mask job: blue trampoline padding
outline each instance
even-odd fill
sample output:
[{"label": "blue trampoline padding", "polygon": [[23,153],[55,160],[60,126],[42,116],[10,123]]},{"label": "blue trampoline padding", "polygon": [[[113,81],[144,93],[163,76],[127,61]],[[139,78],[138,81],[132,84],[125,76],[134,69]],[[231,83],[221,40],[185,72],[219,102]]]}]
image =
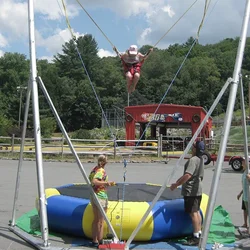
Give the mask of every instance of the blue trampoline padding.
[{"label": "blue trampoline padding", "polygon": [[[50,230],[57,232],[83,237],[87,237],[84,233],[82,228],[82,224],[83,214],[86,208],[89,203],[88,199],[77,198],[68,196],[55,195],[57,196],[52,196],[48,198],[47,202],[48,204],[47,208],[48,220]],[[60,227],[57,226],[60,225]]]},{"label": "blue trampoline padding", "polygon": [[[91,237],[91,227],[93,214],[90,203],[89,196],[89,187],[85,184],[68,184],[61,187],[46,189],[47,205],[48,225],[51,231],[72,235],[79,237]],[[136,237],[135,241],[143,241],[147,240],[156,241],[186,236],[192,234],[192,224],[191,219],[188,214],[184,211],[184,201],[178,189],[177,195],[167,190],[162,200],[158,200],[149,215],[148,222],[144,223]],[[133,201],[123,201],[126,209],[122,210],[120,198],[117,200],[111,200],[109,209],[107,213],[113,226],[119,235],[120,229],[120,219],[123,215],[122,225],[123,229],[123,239],[127,240],[152,202],[143,200],[139,202]],[[159,187],[152,184],[147,184],[135,185],[131,184],[128,195],[133,191],[134,197],[141,197],[141,193],[143,197],[148,193],[156,192]],[[205,213],[208,200],[208,198],[204,193],[200,213]],[[113,189],[113,197],[117,197],[117,193],[119,193],[119,188]],[[165,199],[169,197],[170,195],[171,199]],[[149,188],[150,192],[145,188]]]},{"label": "blue trampoline padding", "polygon": [[154,220],[154,228],[151,240],[160,240],[164,238],[173,238],[187,235],[192,234],[192,224],[190,216],[184,211],[184,199],[177,199],[175,200],[158,201],[153,208],[152,212]]}]

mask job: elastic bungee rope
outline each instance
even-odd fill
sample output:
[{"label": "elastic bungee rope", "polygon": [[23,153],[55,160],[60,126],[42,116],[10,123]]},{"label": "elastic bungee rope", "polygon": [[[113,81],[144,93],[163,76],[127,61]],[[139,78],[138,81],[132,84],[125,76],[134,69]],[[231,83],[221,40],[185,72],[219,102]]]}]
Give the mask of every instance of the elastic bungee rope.
[{"label": "elastic bungee rope", "polygon": [[[100,100],[97,94],[93,84],[90,77],[87,69],[84,63],[81,55],[77,45],[76,37],[75,37],[71,27],[70,24],[67,13],[66,4],[65,6],[64,0],[62,0],[63,5],[65,13],[65,16],[68,28],[69,29],[73,39],[76,50],[81,62],[86,74],[91,86],[96,98],[99,105],[101,109],[103,117],[104,117],[110,131],[111,135],[113,138],[114,144],[115,142],[117,147],[118,146],[114,135],[112,132],[111,127],[108,121],[104,111],[101,104]],[[126,174],[124,171],[123,194],[123,200],[124,202],[125,195],[125,186]],[[122,203],[122,209],[121,222],[122,224],[123,216],[123,207],[124,203],[123,201]],[[127,166],[127,163],[124,165]],[[122,230],[122,226],[121,225],[121,230]],[[122,234],[122,232],[121,231],[121,236]],[[123,161],[126,162],[126,160]],[[117,203],[116,207],[118,205]]]},{"label": "elastic bungee rope", "polygon": [[[100,107],[102,112],[102,114],[111,132],[111,134],[115,143],[116,143],[114,134],[112,132],[111,128],[104,111],[101,104],[100,100],[96,92],[85,65],[82,58],[77,45],[76,38],[71,28],[67,13],[66,6],[64,2],[64,0],[62,0],[63,7],[65,12],[65,16],[67,25],[70,32],[76,48],[79,57],[81,61],[83,67],[86,73],[88,79],[91,85],[93,91]],[[166,97],[169,91],[183,66],[191,52],[193,48],[198,41],[200,31],[203,25],[208,8],[209,4],[211,0],[206,0],[205,5],[203,17],[198,29],[196,38],[195,39],[184,59],[167,89],[155,111],[154,114],[155,115],[159,108],[162,103]],[[122,239],[122,230],[123,216],[125,193],[125,185],[127,169],[127,161],[125,158],[123,161],[124,165],[123,182],[122,207],[121,222],[121,226],[120,239]],[[166,36],[169,32],[183,17],[194,5],[198,0],[195,0],[194,2],[188,9],[174,24],[155,44],[154,47]],[[79,0],[76,0],[90,18],[105,37],[114,49],[115,47],[111,41],[110,41],[106,35],[97,24],[80,3]],[[151,123],[151,120],[147,125],[140,138],[133,150],[133,152],[146,132],[148,128]],[[129,161],[130,159],[132,155],[130,155],[129,157]]]},{"label": "elastic bungee rope", "polygon": [[[156,108],[155,112],[154,112],[153,116],[156,114],[167,95],[176,79],[183,66],[191,52],[196,43],[198,43],[199,35],[200,35],[200,31],[203,25],[207,12],[208,8],[210,4],[211,0],[206,0],[204,8],[204,11],[202,19],[197,32],[196,37],[193,42],[190,48],[180,66],[176,73],[167,89],[160,102]],[[139,144],[140,140],[142,139],[146,132],[149,126],[151,125],[152,121],[150,121],[145,128],[143,132],[138,141],[133,149],[133,153]],[[188,11],[197,1],[196,0],[182,16],[183,17]],[[157,44],[159,42],[158,40]]]},{"label": "elastic bungee rope", "polygon": [[122,231],[123,226],[122,228],[123,222],[123,215],[124,209],[125,193],[126,178],[127,168],[127,162],[125,158],[123,162],[124,164],[123,171],[124,169],[123,178],[123,183],[122,198],[122,209],[121,213],[120,228],[120,241],[122,240],[122,236],[123,230]]}]

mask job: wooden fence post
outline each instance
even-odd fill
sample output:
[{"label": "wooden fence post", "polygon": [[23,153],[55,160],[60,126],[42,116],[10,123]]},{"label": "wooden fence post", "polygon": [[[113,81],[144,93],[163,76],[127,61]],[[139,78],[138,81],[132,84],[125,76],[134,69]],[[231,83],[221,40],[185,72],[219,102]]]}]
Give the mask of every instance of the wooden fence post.
[{"label": "wooden fence post", "polygon": [[11,151],[13,155],[14,152],[14,144],[15,134],[12,134],[11,143]]},{"label": "wooden fence post", "polygon": [[158,158],[162,156],[162,134],[159,135],[161,136],[158,136],[157,150],[158,152]]},{"label": "wooden fence post", "polygon": [[64,136],[62,134],[62,139],[61,152],[61,156],[63,159],[64,147]]},{"label": "wooden fence post", "polygon": [[116,137],[114,140],[114,159],[116,159]]}]

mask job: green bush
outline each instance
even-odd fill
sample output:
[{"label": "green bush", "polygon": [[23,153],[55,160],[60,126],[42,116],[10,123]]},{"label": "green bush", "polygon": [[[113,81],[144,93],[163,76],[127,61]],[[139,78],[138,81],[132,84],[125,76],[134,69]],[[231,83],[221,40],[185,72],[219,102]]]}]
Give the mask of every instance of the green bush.
[{"label": "green bush", "polygon": [[[8,136],[12,137],[13,133],[15,136],[16,137],[22,138],[20,137],[22,137],[23,127],[12,126],[13,127],[8,128]],[[25,136],[27,138],[33,138],[34,136],[34,131],[30,129],[26,129]]]},{"label": "green bush", "polygon": [[79,129],[79,130],[72,132],[71,137],[73,139],[91,139],[91,132],[89,130],[85,129]]},{"label": "green bush", "polygon": [[91,131],[91,138],[94,139],[107,140],[111,140],[115,138],[118,139],[125,139],[125,129],[117,129],[113,127],[109,127],[111,128],[96,128],[92,130]]},{"label": "green bush", "polygon": [[55,119],[51,117],[49,117],[41,119],[40,123],[41,129],[41,135],[45,138],[50,138],[52,135],[56,130],[57,125]]},{"label": "green bush", "polygon": [[12,128],[12,122],[5,117],[6,116],[0,115],[0,136],[8,136],[8,131],[11,126]]},{"label": "green bush", "polygon": [[125,139],[125,129],[117,129],[111,128],[111,132],[109,128],[96,128],[91,130],[81,129],[76,131],[71,134],[71,138],[74,139],[84,139],[103,140],[110,140],[114,138],[115,137],[118,139]]}]

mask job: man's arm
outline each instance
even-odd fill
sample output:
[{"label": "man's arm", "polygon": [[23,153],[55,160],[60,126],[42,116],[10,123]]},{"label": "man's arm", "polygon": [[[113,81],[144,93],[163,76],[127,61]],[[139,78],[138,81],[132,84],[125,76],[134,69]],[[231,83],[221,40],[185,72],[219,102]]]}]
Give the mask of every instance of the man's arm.
[{"label": "man's arm", "polygon": [[186,173],[176,181],[176,183],[171,184],[170,189],[173,190],[177,188],[178,186],[182,185],[188,181],[192,176],[190,173]]}]

